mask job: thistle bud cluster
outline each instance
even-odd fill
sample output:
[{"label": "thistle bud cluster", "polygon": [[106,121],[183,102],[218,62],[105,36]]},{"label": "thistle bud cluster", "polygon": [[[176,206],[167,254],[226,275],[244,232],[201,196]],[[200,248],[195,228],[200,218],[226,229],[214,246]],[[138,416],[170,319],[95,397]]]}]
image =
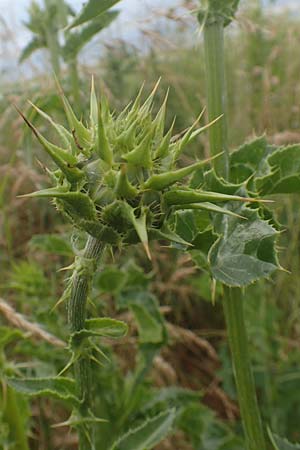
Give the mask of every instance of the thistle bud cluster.
[{"label": "thistle bud cluster", "polygon": [[190,142],[210,125],[196,129],[198,121],[177,137],[172,137],[174,122],[165,133],[165,124],[167,96],[156,115],[152,114],[154,97],[158,84],[144,103],[141,101],[142,89],[133,103],[128,105],[118,116],[110,111],[107,100],[103,98],[99,103],[92,82],[89,121],[88,126],[77,118],[68,101],[61,91],[61,97],[69,126],[69,130],[57,123],[43,111],[32,105],[55,129],[60,141],[59,146],[50,142],[23,116],[24,119],[55,164],[56,170],[48,170],[54,187],[29,194],[30,197],[52,197],[58,210],[64,214],[73,225],[105,243],[119,246],[122,242],[129,243],[142,242],[149,258],[150,254],[148,243],[150,239],[161,239],[179,242],[182,240],[167,227],[168,219],[174,208],[195,209],[195,204],[201,208],[216,210],[210,202],[222,202],[230,200],[247,200],[243,198],[187,188],[183,181],[211,160],[199,161],[187,167],[177,169],[178,158]]}]

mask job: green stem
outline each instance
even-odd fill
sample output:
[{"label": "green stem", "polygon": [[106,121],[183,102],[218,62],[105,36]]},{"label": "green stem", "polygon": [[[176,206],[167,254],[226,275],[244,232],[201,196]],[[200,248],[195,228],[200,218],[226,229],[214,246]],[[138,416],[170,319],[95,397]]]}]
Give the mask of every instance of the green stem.
[{"label": "green stem", "polygon": [[[71,333],[79,331],[85,328],[86,312],[86,305],[91,284],[96,268],[96,264],[103,252],[104,248],[104,244],[96,238],[89,236],[84,252],[82,257],[77,258],[75,270],[73,274],[73,281],[72,285],[71,296],[68,307],[68,320]],[[91,387],[90,364],[89,354],[85,355],[81,355],[74,365],[75,377],[82,401],[80,412],[84,418],[91,406]],[[83,427],[79,429],[79,450],[90,450],[91,446],[88,437],[90,431]]]},{"label": "green stem", "polygon": [[246,440],[247,450],[265,450],[266,448],[264,435],[256,395],[253,374],[251,368],[247,334],[245,324],[242,291],[238,288],[231,288],[225,287],[224,309],[230,346],[233,359],[234,374],[236,381],[239,402]]},{"label": "green stem", "polygon": [[205,55],[206,67],[206,88],[208,99],[208,115],[210,121],[222,116],[218,122],[209,128],[210,150],[212,156],[224,151],[223,156],[215,160],[214,167],[218,175],[224,177],[225,179],[229,177],[229,154],[228,147],[227,106],[226,89],[224,53],[224,33],[223,22],[220,20],[210,24],[205,25],[204,30]]},{"label": "green stem", "polygon": [[[224,310],[230,346],[241,414],[246,440],[247,450],[265,450],[266,446],[262,424],[257,402],[254,381],[252,373],[244,314],[243,295],[241,289],[236,288],[232,289],[224,286]],[[204,27],[206,70],[208,97],[208,109],[210,121],[221,115],[223,116],[218,123],[210,128],[210,140],[211,154],[214,155],[221,151],[224,151],[223,159],[217,159],[214,166],[217,174],[227,179],[229,178],[229,162],[226,94],[227,95],[225,71],[224,32],[223,20],[219,16],[213,21],[207,22]]]},{"label": "green stem", "polygon": [[26,434],[26,430],[23,418],[22,418],[20,410],[17,399],[17,394],[9,386],[5,386],[5,399],[3,413],[3,417],[4,421],[8,424],[10,437],[13,442],[12,450],[29,450],[28,442]]}]

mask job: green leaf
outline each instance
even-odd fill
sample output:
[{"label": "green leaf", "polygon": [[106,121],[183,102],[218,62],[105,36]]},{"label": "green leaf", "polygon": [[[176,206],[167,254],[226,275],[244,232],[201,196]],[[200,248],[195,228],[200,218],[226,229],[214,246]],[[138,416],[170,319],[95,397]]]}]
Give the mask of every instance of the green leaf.
[{"label": "green leaf", "polygon": [[265,176],[261,176],[256,179],[256,187],[261,195],[291,193],[300,193],[300,145],[297,144],[281,148],[275,151],[268,157],[267,162],[269,166],[268,172]]},{"label": "green leaf", "polygon": [[41,235],[36,235],[32,237],[30,241],[30,245],[32,248],[41,250],[52,254],[66,256],[73,256],[74,253],[71,245],[68,241],[65,236],[58,234],[39,234]]},{"label": "green leaf", "polygon": [[111,22],[116,19],[119,13],[118,11],[109,11],[90,21],[90,23],[83,28],[78,32],[74,32],[69,34],[64,46],[63,51],[63,55],[65,60],[69,61],[77,57],[78,54],[81,50],[92,38],[95,35],[110,25]]},{"label": "green leaf", "polygon": [[87,330],[100,336],[107,337],[117,338],[126,336],[128,331],[128,327],[125,322],[109,318],[96,318],[94,319],[87,319],[85,322],[85,326]]},{"label": "green leaf", "polygon": [[142,343],[158,343],[162,342],[163,338],[163,329],[161,325],[150,313],[143,305],[131,304],[130,307],[134,315],[137,324],[139,335],[139,341]]},{"label": "green leaf", "polygon": [[33,37],[31,41],[26,45],[24,49],[23,49],[19,59],[19,63],[23,62],[30,57],[32,53],[39,49],[44,48],[46,47],[46,43],[44,39],[40,36],[35,36],[37,37]]},{"label": "green leaf", "polygon": [[117,268],[113,266],[109,267],[105,267],[96,277],[96,287],[103,292],[110,293],[115,293],[120,291],[126,282],[127,277],[125,273]]},{"label": "green leaf", "polygon": [[272,442],[274,449],[275,450],[300,450],[300,443],[294,443],[294,444],[288,441],[287,439],[279,437],[278,435],[274,434],[269,430],[268,430],[271,442]]},{"label": "green leaf", "polygon": [[121,0],[89,0],[84,6],[79,14],[69,26],[68,29],[71,29],[86,22],[99,16],[106,12],[113,6],[117,4]]},{"label": "green leaf", "polygon": [[124,436],[119,439],[111,448],[111,450],[150,450],[162,441],[171,431],[176,415],[175,409],[170,409],[144,422],[142,425],[135,429],[131,430]]},{"label": "green leaf", "polygon": [[48,396],[56,398],[64,401],[71,404],[72,406],[77,407],[80,405],[80,401],[77,396],[76,387],[75,383],[72,379],[61,377],[55,378],[23,378],[25,379],[9,378],[7,380],[8,384],[17,391],[23,394],[31,396]]},{"label": "green leaf", "polygon": [[63,188],[50,188],[46,189],[21,196],[21,197],[44,198],[55,198],[60,200],[64,202],[70,209],[72,213],[81,217],[87,220],[87,221],[92,220],[90,221],[96,220],[96,210],[94,205],[91,199],[86,194],[79,192],[71,192],[67,191]]},{"label": "green leaf", "polygon": [[275,243],[278,232],[266,221],[262,220],[259,216],[258,211],[243,206],[236,209],[235,211],[244,216],[249,220],[241,222],[238,218],[232,217],[223,217],[216,231],[223,233],[213,245],[209,253],[209,258],[212,274],[216,280],[220,281],[224,284],[231,286],[246,286],[254,282],[260,278],[268,278],[279,266],[275,249]]}]

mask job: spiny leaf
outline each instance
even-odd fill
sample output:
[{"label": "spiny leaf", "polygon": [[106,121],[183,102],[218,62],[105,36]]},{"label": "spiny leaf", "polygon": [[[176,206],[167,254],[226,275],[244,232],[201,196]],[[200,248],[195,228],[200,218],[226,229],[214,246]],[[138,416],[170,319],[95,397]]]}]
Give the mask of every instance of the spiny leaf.
[{"label": "spiny leaf", "polygon": [[129,200],[137,196],[138,195],[138,191],[135,186],[132,185],[129,181],[127,175],[126,165],[125,164],[121,166],[121,169],[119,173],[115,190],[116,193],[119,197],[124,198]]},{"label": "spiny leaf", "polygon": [[237,217],[246,220],[246,218],[232,211],[225,208],[223,208],[208,202],[202,202],[200,203],[194,204],[190,204],[182,205],[175,208],[179,210],[181,209],[202,210],[203,210],[215,213],[218,213],[231,216]]},{"label": "spiny leaf", "polygon": [[20,197],[52,198],[56,198],[68,204],[72,209],[75,214],[88,221],[96,220],[96,210],[94,204],[87,194],[79,192],[69,192],[62,188],[50,188],[46,189],[21,196]]},{"label": "spiny leaf", "polygon": [[172,428],[176,415],[175,409],[170,409],[144,422],[142,425],[135,429],[129,431],[126,435],[122,437],[112,446],[111,450],[151,450],[169,434]]},{"label": "spiny leaf", "polygon": [[241,222],[237,217],[223,217],[216,229],[223,234],[213,245],[209,253],[209,259],[211,267],[211,272],[215,279],[229,286],[246,286],[261,278],[267,278],[278,269],[279,266],[275,249],[275,243],[278,233],[270,224],[260,218],[257,211],[244,206],[240,206],[234,211],[244,216],[249,220]]},{"label": "spiny leaf", "polygon": [[217,155],[212,158],[207,159],[177,170],[151,176],[144,184],[143,189],[149,189],[161,191],[162,190],[181,180],[187,176],[192,174],[193,172],[207,164],[220,155]]},{"label": "spiny leaf", "polygon": [[84,174],[76,165],[78,160],[72,154],[65,150],[51,143],[44,138],[27,118],[23,114],[17,107],[17,110],[25,122],[35,135],[45,150],[49,155],[55,163],[65,175],[69,182],[72,183],[78,181],[83,178]]},{"label": "spiny leaf", "polygon": [[235,195],[229,195],[216,192],[212,192],[196,190],[190,190],[176,189],[168,191],[164,195],[164,199],[168,205],[181,205],[194,203],[201,202],[225,202],[229,201],[250,202],[256,202],[259,200],[256,198],[243,197]]},{"label": "spiny leaf", "polygon": [[153,166],[151,155],[151,142],[153,138],[153,129],[144,138],[137,147],[122,157],[129,163],[136,166],[141,166],[145,168],[149,169]]},{"label": "spiny leaf", "polygon": [[58,378],[23,378],[25,379],[9,378],[7,380],[8,384],[17,391],[23,394],[31,396],[50,396],[67,402],[76,407],[80,406],[80,401],[77,396],[76,387],[75,383],[72,379],[60,377]]},{"label": "spiny leaf", "polygon": [[261,195],[289,193],[300,193],[300,144],[280,148],[270,154],[267,160],[269,167],[268,173],[257,177],[256,180],[256,186]]},{"label": "spiny leaf", "polygon": [[96,146],[96,150],[101,159],[107,163],[109,167],[112,167],[113,159],[113,153],[108,140],[107,138],[106,131],[104,124],[103,118],[105,111],[105,105],[103,101],[102,100],[101,104],[98,109],[98,141]]},{"label": "spiny leaf", "polygon": [[61,88],[59,84],[58,85],[59,90],[67,118],[70,127],[72,131],[75,142],[79,150],[83,151],[90,148],[91,144],[91,135],[89,130],[83,125],[81,121],[78,120],[69,102],[63,93]]},{"label": "spiny leaf", "polygon": [[86,330],[95,333],[100,336],[106,337],[117,338],[126,336],[128,331],[128,327],[125,322],[109,318],[97,318],[93,319],[87,319],[85,322],[85,326]]},{"label": "spiny leaf", "polygon": [[92,19],[101,15],[107,11],[121,0],[89,0],[84,6],[82,10],[72,23],[68,27],[69,30],[91,20]]},{"label": "spiny leaf", "polygon": [[29,104],[44,118],[55,128],[60,137],[62,141],[64,146],[69,147],[67,146],[72,146],[73,148],[74,140],[71,134],[66,128],[61,125],[57,123],[47,114],[31,102],[29,100]]}]

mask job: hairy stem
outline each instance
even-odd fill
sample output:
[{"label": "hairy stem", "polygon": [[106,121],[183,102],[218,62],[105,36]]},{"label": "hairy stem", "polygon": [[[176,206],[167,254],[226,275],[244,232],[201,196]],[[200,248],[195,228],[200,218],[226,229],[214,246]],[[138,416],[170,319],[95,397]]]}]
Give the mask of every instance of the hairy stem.
[{"label": "hairy stem", "polygon": [[14,390],[7,386],[5,388],[5,398],[3,406],[3,417],[4,421],[8,424],[10,437],[14,443],[11,449],[14,450],[29,450],[28,439],[27,441],[26,431],[20,409],[18,405],[17,396]]},{"label": "hairy stem", "polygon": [[[76,260],[71,293],[71,296],[68,307],[68,318],[71,334],[84,329],[86,317],[86,305],[91,283],[96,269],[96,264],[103,252],[104,248],[104,244],[96,238],[89,236],[83,255]],[[81,413],[84,416],[91,407],[91,400],[90,395],[91,387],[90,364],[89,354],[81,355],[74,365],[75,377],[82,400]],[[90,450],[91,446],[88,437],[90,433],[85,427],[79,428],[79,450]]]},{"label": "hairy stem", "polygon": [[[266,444],[256,397],[255,386],[252,372],[244,314],[243,295],[241,289],[236,288],[232,289],[224,286],[224,310],[231,352],[241,414],[246,440],[247,450],[266,450]],[[227,125],[226,84],[224,54],[224,31],[223,20],[219,17],[215,21],[205,23],[204,30],[205,52],[207,81],[209,118],[212,120],[221,115],[223,116],[217,124],[210,128],[210,140],[211,154],[214,155],[220,151],[224,151],[223,159],[216,159],[215,164],[215,169],[218,175],[228,179],[229,173],[228,130]]]}]

